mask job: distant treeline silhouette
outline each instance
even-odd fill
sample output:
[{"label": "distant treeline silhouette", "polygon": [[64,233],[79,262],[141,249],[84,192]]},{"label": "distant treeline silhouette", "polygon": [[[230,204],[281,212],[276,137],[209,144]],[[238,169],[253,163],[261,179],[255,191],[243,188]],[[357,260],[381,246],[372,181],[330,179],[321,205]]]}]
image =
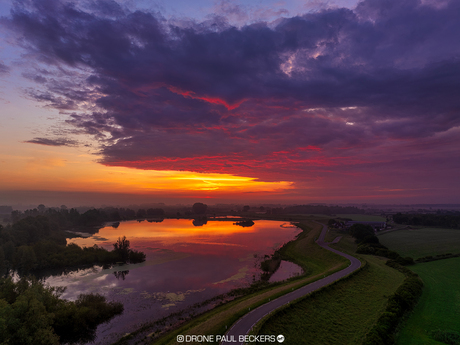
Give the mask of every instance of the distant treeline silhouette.
[{"label": "distant treeline silhouette", "polygon": [[279,214],[340,214],[360,214],[365,213],[365,211],[356,207],[352,206],[344,206],[346,207],[338,206],[316,205],[297,205],[293,206],[288,206],[284,208],[280,207],[271,209],[266,212],[274,215]]},{"label": "distant treeline silhouette", "polygon": [[394,223],[403,224],[418,226],[436,226],[446,228],[451,228],[456,229],[460,228],[460,212],[455,212],[454,212],[434,214],[406,214],[398,213],[393,216]]},{"label": "distant treeline silhouette", "polygon": [[15,210],[11,215],[13,222],[23,219],[29,216],[43,216],[58,224],[62,228],[72,229],[78,227],[100,227],[105,222],[113,221],[132,220],[141,218],[156,217],[164,217],[165,213],[163,209],[159,208],[139,209],[137,211],[127,208],[122,208],[106,207],[108,208],[90,209],[83,213],[73,208],[69,209],[65,208],[58,209],[54,208],[46,208],[42,209],[38,208],[27,210],[23,212]]}]

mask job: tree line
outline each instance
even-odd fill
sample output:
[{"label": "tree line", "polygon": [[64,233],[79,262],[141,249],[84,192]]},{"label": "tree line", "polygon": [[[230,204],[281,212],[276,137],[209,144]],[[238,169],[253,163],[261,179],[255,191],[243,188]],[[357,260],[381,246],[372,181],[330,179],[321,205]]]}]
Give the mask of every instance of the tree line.
[{"label": "tree line", "polygon": [[296,205],[294,206],[288,206],[284,208],[280,207],[275,208],[267,209],[267,214],[274,214],[272,215],[281,214],[360,214],[365,213],[365,211],[356,207],[352,206],[338,206],[316,205]]},{"label": "tree line", "polygon": [[406,214],[398,213],[392,216],[395,223],[402,224],[412,225],[417,226],[436,226],[446,228],[451,228],[456,229],[460,228],[460,212],[456,212],[448,214]]},{"label": "tree line", "polygon": [[96,245],[88,248],[82,248],[74,244],[66,245],[66,232],[55,218],[53,213],[46,213],[42,215],[30,216],[30,215],[4,227],[0,225],[0,273],[6,273],[10,270],[15,270],[22,274],[47,269],[56,269],[73,268],[78,266],[99,264],[104,265],[113,264],[119,262],[126,262],[137,263],[145,260],[145,253],[129,249],[129,242],[125,237],[118,240],[114,245],[114,249],[110,251]]},{"label": "tree line", "polygon": [[86,227],[84,228],[101,226],[104,222],[115,221],[132,220],[141,218],[156,217],[165,217],[165,211],[160,208],[139,209],[136,211],[129,208],[119,208],[111,207],[95,209],[90,209],[85,212],[81,213],[75,208],[68,209],[63,205],[60,209],[52,208],[47,208],[43,205],[39,205],[37,208],[31,209],[23,212],[16,210],[11,213],[11,218],[14,223],[24,218],[42,216],[47,218],[58,225],[62,228],[69,228],[67,229]]},{"label": "tree line", "polygon": [[374,255],[379,256],[385,257],[389,259],[394,261],[400,265],[410,265],[414,264],[413,258],[409,257],[401,257],[397,252],[390,250],[386,247],[380,243],[378,237],[376,236],[372,226],[358,223],[351,226],[348,231],[351,236],[355,238],[355,241],[358,245],[356,252],[362,254]]}]

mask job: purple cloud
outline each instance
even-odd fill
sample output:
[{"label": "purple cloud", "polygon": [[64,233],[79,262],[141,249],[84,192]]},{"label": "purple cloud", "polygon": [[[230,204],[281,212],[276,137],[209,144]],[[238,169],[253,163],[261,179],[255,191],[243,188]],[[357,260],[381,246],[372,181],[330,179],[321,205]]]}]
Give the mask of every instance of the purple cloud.
[{"label": "purple cloud", "polygon": [[26,143],[30,143],[48,146],[77,146],[78,144],[79,143],[74,140],[63,138],[52,139],[48,138],[41,138],[37,137],[35,138],[24,142]]},{"label": "purple cloud", "polygon": [[0,74],[5,74],[9,72],[10,68],[6,65],[0,61]]},{"label": "purple cloud", "polygon": [[[324,10],[290,18],[281,18],[272,24],[261,22],[235,28],[221,16],[202,22],[169,22],[158,13],[132,11],[113,1],[93,1],[87,6],[59,0],[14,1],[10,17],[2,19],[2,23],[17,35],[18,42],[43,68],[27,72],[27,77],[38,82],[37,89],[28,91],[28,95],[54,108],[74,111],[67,119],[68,123],[94,136],[100,143],[101,162],[108,165],[122,165],[148,169],[177,169],[241,173],[269,178],[297,171],[298,177],[314,167],[340,164],[356,156],[355,161],[372,161],[367,149],[382,153],[388,142],[421,141],[460,127],[460,46],[457,35],[460,30],[460,2],[452,0],[440,7],[414,0],[364,0],[353,10],[340,8]],[[221,12],[244,18],[243,9],[222,1]],[[321,152],[304,149],[308,147],[320,148]]]}]

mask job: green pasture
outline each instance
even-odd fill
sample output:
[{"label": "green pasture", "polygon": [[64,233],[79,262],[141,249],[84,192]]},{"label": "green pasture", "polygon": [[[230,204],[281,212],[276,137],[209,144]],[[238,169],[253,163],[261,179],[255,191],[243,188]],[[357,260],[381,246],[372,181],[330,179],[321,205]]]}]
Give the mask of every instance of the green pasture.
[{"label": "green pasture", "polygon": [[460,230],[436,228],[415,228],[411,229],[408,229],[392,231],[378,235],[379,241],[390,249],[397,252],[404,257],[409,256],[415,259],[427,256],[432,256],[442,254],[452,253],[453,254],[460,253]]},{"label": "green pasture", "polygon": [[300,344],[318,345],[329,344],[361,344],[364,337],[385,309],[388,297],[392,295],[404,280],[404,274],[385,265],[385,260],[371,256],[365,256],[368,263],[363,269],[350,277],[309,296],[299,302],[288,307],[269,318],[262,326],[257,334],[282,334],[286,337],[285,345]]},{"label": "green pasture", "polygon": [[442,344],[447,343],[433,340],[432,335],[435,331],[451,339],[457,338],[457,342],[446,342],[449,344],[460,344],[460,258],[451,258],[449,259],[440,260],[413,265],[409,268],[415,272],[421,277],[424,283],[423,293],[418,304],[398,335],[397,340],[397,345]]}]

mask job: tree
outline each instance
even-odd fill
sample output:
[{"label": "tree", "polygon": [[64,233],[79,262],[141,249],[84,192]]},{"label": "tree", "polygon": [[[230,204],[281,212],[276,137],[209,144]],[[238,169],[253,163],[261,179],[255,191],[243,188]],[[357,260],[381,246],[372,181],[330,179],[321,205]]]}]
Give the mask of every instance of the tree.
[{"label": "tree", "polygon": [[357,224],[352,225],[349,230],[350,234],[356,239],[356,243],[379,243],[379,239],[375,236],[374,229],[369,225],[361,224],[357,223]]},{"label": "tree", "polygon": [[17,251],[14,257],[14,266],[21,272],[28,272],[33,269],[37,262],[36,256],[34,251],[32,247],[30,246],[20,246]]},{"label": "tree", "polygon": [[66,288],[45,287],[43,283],[33,278],[22,278],[17,282],[13,282],[12,277],[0,278],[0,344],[20,344],[27,345],[38,344],[49,345],[63,343],[87,342],[94,340],[97,326],[123,311],[122,303],[107,302],[104,296],[96,294],[80,295],[75,302],[59,299]]},{"label": "tree", "polygon": [[13,260],[13,259],[15,252],[15,248],[14,243],[10,240],[3,245],[3,249],[5,257],[5,261],[6,259],[10,264]]},{"label": "tree", "polygon": [[66,241],[64,232],[59,231],[59,224],[46,216],[42,215],[35,216],[28,216],[14,223],[12,227],[14,231],[11,234],[16,245],[32,244],[46,238],[57,242],[57,243],[65,245]]},{"label": "tree", "polygon": [[145,209],[138,209],[137,214],[136,213],[137,218],[145,218],[146,214],[147,214]]},{"label": "tree", "polygon": [[123,236],[121,239],[120,236],[115,244],[113,244],[115,252],[117,253],[121,260],[121,261],[125,262],[128,261],[130,252],[130,241],[126,239],[126,236]]},{"label": "tree", "polygon": [[192,206],[192,208],[194,213],[197,214],[205,214],[207,210],[207,205],[202,203],[198,203],[200,202],[196,203]]},{"label": "tree", "polygon": [[0,273],[2,276],[7,267],[4,253],[3,249],[0,245]]},{"label": "tree", "polygon": [[147,211],[147,215],[152,216],[164,216],[165,214],[164,210],[160,208],[149,208]]}]

